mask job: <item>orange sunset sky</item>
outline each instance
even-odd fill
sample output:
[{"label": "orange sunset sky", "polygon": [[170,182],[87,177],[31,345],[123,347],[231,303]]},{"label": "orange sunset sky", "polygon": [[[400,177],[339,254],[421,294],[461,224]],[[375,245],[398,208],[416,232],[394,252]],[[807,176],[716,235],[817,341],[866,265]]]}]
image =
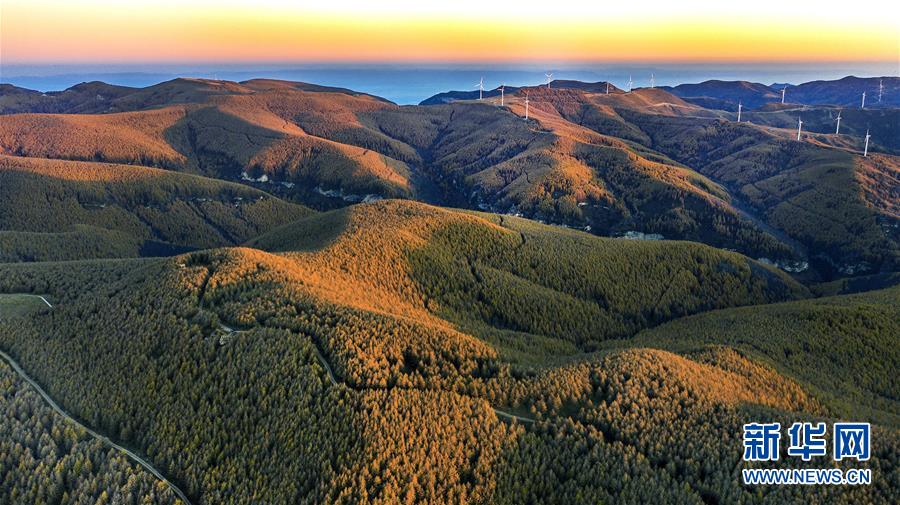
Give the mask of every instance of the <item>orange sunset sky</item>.
[{"label": "orange sunset sky", "polygon": [[103,62],[394,61],[400,62],[681,61],[900,61],[900,3],[879,0],[862,2],[765,0],[660,2],[656,1],[588,2],[562,0],[496,2],[461,0],[446,2],[377,1],[199,0],[114,1],[2,0],[0,7],[0,54],[3,64],[30,63]]}]

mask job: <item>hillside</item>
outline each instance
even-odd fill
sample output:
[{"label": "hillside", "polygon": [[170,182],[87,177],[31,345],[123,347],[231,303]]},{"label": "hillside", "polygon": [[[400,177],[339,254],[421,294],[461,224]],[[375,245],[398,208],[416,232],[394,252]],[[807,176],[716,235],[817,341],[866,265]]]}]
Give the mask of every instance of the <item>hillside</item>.
[{"label": "hillside", "polygon": [[[149,165],[247,183],[273,193],[321,207],[377,197],[412,197],[435,203],[503,211],[591,230],[594,234],[619,235],[632,231],[701,241],[746,252],[756,257],[789,258],[795,253],[731,209],[726,191],[692,171],[667,164],[665,159],[613,139],[603,138],[563,121],[541,118],[541,97],[579,97],[605,83],[558,82],[560,89],[532,88],[536,103],[534,114],[542,127],[520,121],[521,94],[509,95],[511,109],[498,109],[485,103],[463,103],[437,107],[398,107],[365,94],[282,81],[260,80],[235,83],[181,79],[131,93],[116,103],[171,104],[160,108],[98,115],[9,115],[0,128],[0,149],[15,155]],[[702,110],[655,89],[627,95],[616,90],[596,100],[620,102],[666,114],[702,114]]]},{"label": "hillside", "polygon": [[767,103],[780,101],[781,92],[763,84],[744,81],[732,81],[710,80],[701,83],[693,84],[682,84],[672,87],[661,87],[664,89],[692,103],[708,108],[736,111],[739,103],[743,104],[744,110],[755,109]]},{"label": "hillside", "polygon": [[[849,107],[859,107],[861,103],[861,94],[866,91],[867,99],[867,107],[900,107],[900,77],[875,77],[861,78],[853,76],[848,76],[837,80],[830,80],[812,81],[789,87],[787,91],[792,103],[835,105]],[[883,84],[883,92],[882,101],[878,102],[879,84]]]},{"label": "hillside", "polygon": [[[656,148],[697,168],[700,172],[720,181],[755,208],[767,223],[799,241],[810,250],[810,260],[817,261],[820,272],[836,271],[849,274],[896,269],[899,239],[896,216],[889,210],[896,188],[896,161],[891,157],[872,157],[884,160],[880,164],[843,151],[822,148],[808,142],[798,143],[780,134],[722,122],[707,125],[673,121],[660,122],[645,116],[644,129],[652,134]],[[710,150],[700,146],[716,147]]]},{"label": "hillside", "polygon": [[[137,164],[191,173],[250,185],[280,197],[324,210],[379,198],[409,198],[436,204],[505,213],[586,230],[601,236],[631,235],[693,240],[770,260],[793,270],[812,269],[806,276],[825,278],[894,269],[897,237],[889,201],[893,195],[893,158],[859,164],[843,151],[860,149],[860,125],[874,123],[871,152],[895,152],[892,109],[847,111],[842,136],[829,135],[834,109],[794,110],[790,108],[745,112],[747,119],[771,129],[732,124],[733,113],[701,107],[661,88],[605,92],[605,84],[556,81],[548,87],[508,88],[504,108],[494,98],[441,105],[398,107],[382,99],[344,89],[264,79],[241,82],[180,79],[129,92],[115,101],[118,112],[101,114],[17,114],[5,116],[0,129],[0,151],[21,156]],[[680,89],[686,93],[764,93],[762,87],[746,83],[710,82]],[[790,126],[803,113],[811,134],[791,167],[782,164],[796,148],[788,143]],[[797,172],[802,185],[775,187]],[[524,94],[529,94],[529,121],[524,121]]]},{"label": "hillside", "polygon": [[315,187],[343,190],[351,194],[408,195],[411,190],[408,182],[409,170],[403,162],[388,158],[374,151],[324,139],[315,134],[318,126],[336,124],[344,133],[354,128],[354,112],[392,106],[379,99],[328,90],[307,91],[270,81],[251,81],[247,86],[233,83],[180,81],[158,84],[123,97],[120,102],[127,111],[158,105],[162,108],[98,115],[43,115],[27,114],[6,116],[0,128],[0,152],[21,156],[137,164],[190,172],[230,180],[250,179],[270,185],[277,181],[291,187],[296,184],[310,194]]},{"label": "hillside", "polygon": [[[490,339],[520,338],[537,343],[549,336],[565,347],[592,348],[599,340],[633,333],[637,329],[688,313],[710,309],[710,305],[741,305],[804,296],[806,291],[787,276],[737,255],[690,243],[633,241],[601,238],[505,216],[465,214],[409,202],[389,201],[320,214],[279,228],[246,244],[252,247],[283,253],[297,262],[296,269],[305,286],[338,303],[425,320],[447,319]],[[672,276],[679,280],[662,282]]]},{"label": "hillside", "polygon": [[[590,83],[572,80],[553,80],[550,84],[551,88],[558,89],[578,89],[588,91],[601,92],[605,93],[607,89],[607,84],[610,93],[618,93],[623,92],[619,88],[605,81]],[[455,101],[476,100],[479,98],[479,90],[473,91],[449,91],[436,94],[420,102],[419,105],[438,105],[451,103]],[[497,88],[483,91],[481,95],[483,99],[493,99],[492,102],[499,102],[499,98],[501,94],[499,87]],[[523,87],[505,86],[504,93],[508,95],[514,94],[525,88]]]},{"label": "hillside", "polygon": [[[786,87],[785,100],[787,104],[824,105],[860,108],[863,90],[867,95],[867,107],[873,108],[896,107],[900,106],[900,77],[875,77],[861,78],[853,76],[848,76],[837,80],[823,80],[807,82],[795,85],[787,84],[774,84],[770,86],[742,81],[726,81],[712,80],[694,84],[682,84],[672,87],[663,87],[674,94],[691,102],[705,107],[735,111],[739,101],[743,102],[745,109],[756,109],[768,105],[780,105],[782,89]],[[878,101],[879,87],[883,83],[882,100]]]},{"label": "hillside", "polygon": [[301,206],[284,202],[263,192],[241,185],[156,169],[135,166],[0,156],[0,245],[0,261],[38,261],[114,257],[171,255],[193,249],[239,244],[280,224],[308,215],[311,211]]},{"label": "hillside", "polygon": [[71,87],[63,91],[45,93],[21,88],[7,84],[0,84],[0,114],[31,113],[87,113],[104,112],[111,107],[110,103],[126,95],[135,92],[136,88],[112,85],[97,81],[82,83]]},{"label": "hillside", "polygon": [[[637,346],[591,354],[581,352],[675,317],[715,308],[772,302],[806,297],[807,291],[785,275],[742,256],[698,244],[607,239],[509,217],[449,210],[406,201],[385,201],[309,216],[263,235],[245,247],[193,252],[174,258],[0,265],[0,293],[44,293],[54,305],[0,324],[0,348],[14,356],[63,406],[112,438],[140,449],[197,503],[332,503],[358,497],[373,503],[527,503],[649,502],[673,503],[817,501],[830,503],[887,502],[896,494],[892,485],[774,488],[763,493],[739,485],[733,469],[741,466],[740,425],[748,415],[787,423],[798,415],[832,416],[825,394],[784,373],[781,362],[768,363],[723,345],[683,354]],[[876,426],[870,468],[891,476],[899,440],[895,429]]]},{"label": "hillside", "polygon": [[755,309],[745,308],[721,310],[683,319],[643,332],[634,339],[621,343],[627,346],[644,345],[685,353],[711,345],[732,346],[748,356],[774,365],[780,372],[810,386],[815,395],[837,414],[844,417],[864,416],[895,427],[900,425],[900,409],[894,394],[900,387],[895,371],[900,365],[900,354],[895,338],[900,333],[900,287],[895,286],[884,290],[778,304]]},{"label": "hillside", "polygon": [[5,476],[4,485],[0,490],[0,500],[4,503],[41,503],[66,502],[74,498],[74,503],[102,502],[107,499],[118,503],[181,504],[172,491],[157,481],[152,475],[128,461],[125,457],[95,440],[53,411],[7,364],[5,360],[0,359],[0,451],[3,455],[0,465],[0,471]]},{"label": "hillside", "polygon": [[[864,143],[864,138],[867,132],[871,134],[868,151],[896,155],[900,155],[900,108],[843,108],[806,106],[785,110],[744,112],[741,119],[755,124],[796,131],[798,119],[802,119],[804,132],[821,134],[813,137],[814,141],[823,145],[862,152]],[[841,117],[840,134],[836,135],[837,117],[839,113]]]},{"label": "hillside", "polygon": [[[660,113],[658,106],[646,106],[649,97],[636,97],[610,104],[597,103],[603,96],[581,98],[577,107],[553,105],[553,111],[598,133],[615,135],[667,156],[671,164],[682,164],[719,183],[728,194],[728,201],[746,218],[793,249],[796,255],[809,263],[815,273],[826,278],[896,269],[898,244],[896,218],[890,209],[896,192],[895,159],[891,156],[874,155],[866,159],[844,149],[857,145],[858,139],[841,149],[834,149],[828,136],[808,135],[801,144],[794,140],[791,130],[772,129],[694,114]],[[761,112],[748,115],[752,120],[765,114]],[[536,102],[533,107],[538,110],[544,105]],[[658,95],[666,91],[652,90]],[[689,110],[682,106],[676,110]]]}]

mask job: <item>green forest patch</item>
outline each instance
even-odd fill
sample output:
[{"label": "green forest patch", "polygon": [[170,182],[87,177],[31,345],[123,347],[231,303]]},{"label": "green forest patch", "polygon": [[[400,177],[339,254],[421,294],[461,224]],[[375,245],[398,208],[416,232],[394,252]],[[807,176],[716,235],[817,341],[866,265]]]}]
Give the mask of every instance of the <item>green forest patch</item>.
[{"label": "green forest patch", "polygon": [[43,300],[38,295],[22,294],[0,294],[0,319],[8,319],[26,316],[43,310],[49,308]]}]

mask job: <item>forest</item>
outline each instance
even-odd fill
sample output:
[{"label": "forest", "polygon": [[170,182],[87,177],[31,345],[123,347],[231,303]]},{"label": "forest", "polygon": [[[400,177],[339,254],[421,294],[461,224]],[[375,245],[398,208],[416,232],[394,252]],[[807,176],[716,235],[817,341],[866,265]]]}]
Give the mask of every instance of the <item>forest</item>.
[{"label": "forest", "polygon": [[[71,504],[636,504],[900,503],[900,273],[897,156],[880,149],[863,158],[852,143],[818,133],[798,143],[783,124],[791,111],[758,109],[759,124],[733,121],[732,112],[654,88],[606,93],[578,81],[509,90],[504,106],[487,99],[404,107],[352,90],[264,79],[239,82],[179,78],[142,89],[87,83],[49,97],[0,88],[0,381],[0,503]],[[781,422],[783,435],[793,421],[855,421],[872,423],[872,456],[868,461],[790,458],[764,464],[742,461],[742,427],[748,420]],[[875,480],[864,486],[751,486],[741,483],[742,468],[871,468]],[[826,109],[813,107],[811,121],[825,121]]]},{"label": "forest", "polygon": [[[45,294],[54,305],[0,317],[0,344],[68,410],[113,439],[141,450],[196,503],[646,503],[893,502],[896,498],[898,436],[890,375],[899,360],[892,348],[898,289],[809,300],[811,292],[782,273],[737,255],[694,244],[606,239],[507,217],[466,213],[401,202],[381,202],[305,218],[260,238],[254,245],[277,252],[238,248],[194,252],[168,259],[99,260],[64,263],[9,264],[0,266],[0,292]],[[851,412],[877,423],[871,468],[884,477],[871,486],[755,489],[739,485],[740,425],[747,417],[788,421],[800,414],[833,420]],[[855,356],[860,368],[846,367],[813,349],[805,351],[822,360],[813,376],[798,367],[809,359],[704,333],[703,324],[721,328],[713,317],[752,317],[734,328],[760,328],[761,341],[787,310],[813,310],[821,304],[847,305],[849,314],[820,324],[851,326],[833,337],[847,347],[834,353],[861,353],[860,337],[885,348]],[[630,269],[648,274],[647,282],[609,284],[602,279]],[[618,326],[592,328],[605,308],[621,314]],[[631,332],[650,327],[633,340],[617,334],[625,324]],[[817,326],[800,326],[795,335],[817,337]],[[519,304],[506,304],[499,293],[520,293]],[[771,308],[769,321],[756,316],[760,302]],[[665,269],[652,273],[660,254],[666,254]],[[664,278],[679,279],[673,286],[660,286]],[[708,312],[713,298],[723,310]],[[530,313],[544,314],[535,320],[520,318]],[[697,288],[718,290],[702,296]]]},{"label": "forest", "polygon": [[113,450],[105,447],[50,409],[37,394],[15,374],[5,361],[0,361],[0,449],[0,473],[3,477],[0,487],[0,503],[28,503],[36,505],[74,505],[132,503],[145,505],[158,504],[182,504],[169,488]]}]

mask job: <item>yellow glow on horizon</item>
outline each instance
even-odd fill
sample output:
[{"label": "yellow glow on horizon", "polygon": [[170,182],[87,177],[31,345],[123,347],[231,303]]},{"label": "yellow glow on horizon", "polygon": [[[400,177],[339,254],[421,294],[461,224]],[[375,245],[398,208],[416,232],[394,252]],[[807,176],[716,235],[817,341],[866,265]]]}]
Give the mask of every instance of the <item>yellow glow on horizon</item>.
[{"label": "yellow glow on horizon", "polygon": [[428,62],[461,61],[481,62],[660,61],[897,61],[900,56],[900,13],[893,3],[868,3],[863,12],[839,2],[786,2],[784,7],[774,0],[755,0],[750,14],[726,2],[643,2],[640,9],[622,5],[611,6],[565,0],[547,0],[538,4],[482,3],[460,0],[451,7],[402,1],[368,2],[340,0],[311,3],[281,0],[179,2],[171,0],[124,2],[93,0],[78,2],[5,0],[0,13],[0,55],[3,63],[197,61],[419,61]]}]

